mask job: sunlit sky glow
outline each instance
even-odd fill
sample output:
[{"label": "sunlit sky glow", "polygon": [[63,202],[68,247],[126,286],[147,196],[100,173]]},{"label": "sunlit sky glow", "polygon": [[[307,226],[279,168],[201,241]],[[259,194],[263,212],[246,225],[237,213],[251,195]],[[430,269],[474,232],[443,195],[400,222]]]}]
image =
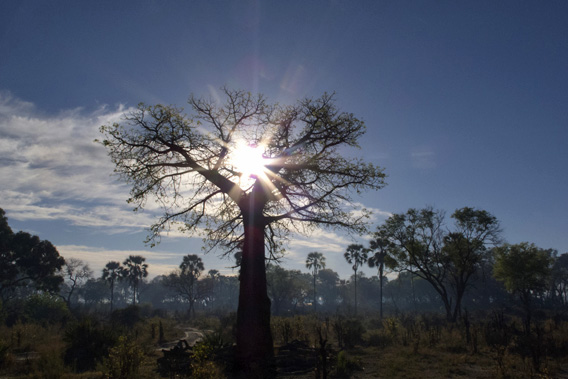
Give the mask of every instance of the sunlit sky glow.
[{"label": "sunlit sky glow", "polygon": [[241,140],[237,142],[229,157],[230,164],[234,166],[239,174],[239,185],[244,189],[250,188],[251,183],[258,179],[261,180],[266,180],[266,165],[267,161],[264,156],[265,145],[258,145]]},{"label": "sunlit sky glow", "polygon": [[[6,211],[12,229],[29,231],[53,242],[63,256],[87,260],[98,275],[104,263],[136,254],[147,256],[151,277],[175,268],[186,253],[201,253],[201,238],[190,238],[173,228],[154,249],[144,245],[147,227],[161,214],[157,204],[149,203],[144,211],[134,213],[126,202],[130,189],[112,175],[113,167],[103,147],[95,143],[101,125],[119,121],[123,113],[141,103],[185,106],[189,94],[219,99],[221,86],[266,94],[269,103],[291,104],[298,99],[335,92],[338,107],[365,121],[368,130],[358,149],[345,152],[386,168],[388,186],[354,200],[374,211],[373,226],[381,223],[391,214],[429,205],[451,212],[466,205],[488,210],[501,221],[506,242],[530,241],[541,247],[568,252],[568,149],[568,3],[559,1],[328,1],[212,1],[164,2],[152,0],[122,1],[2,1],[0,12],[0,207]],[[283,265],[305,271],[305,258],[311,250],[324,253],[328,265],[346,279],[352,272],[342,254],[350,243],[366,243],[365,237],[351,237],[334,230],[317,230],[310,236],[293,236]],[[232,274],[233,261],[218,259],[220,253],[203,256],[206,268]],[[376,271],[365,269],[367,276]]]}]

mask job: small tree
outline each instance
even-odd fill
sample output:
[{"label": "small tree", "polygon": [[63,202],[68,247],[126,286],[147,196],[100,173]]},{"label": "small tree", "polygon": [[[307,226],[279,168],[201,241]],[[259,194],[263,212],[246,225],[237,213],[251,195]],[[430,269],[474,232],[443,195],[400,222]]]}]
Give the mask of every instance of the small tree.
[{"label": "small tree", "polygon": [[316,283],[318,271],[325,268],[326,264],[325,263],[325,258],[322,253],[316,252],[312,252],[308,254],[306,261],[306,268],[311,269],[313,274],[314,311],[317,311],[317,304]]},{"label": "small tree", "polygon": [[133,300],[132,304],[135,305],[137,297],[139,285],[143,278],[148,277],[148,264],[144,263],[146,259],[144,257],[137,255],[131,255],[123,262],[123,266],[121,270],[121,279],[125,280],[129,283],[132,288],[133,294]]},{"label": "small tree", "polygon": [[340,281],[338,273],[330,269],[323,269],[318,272],[319,283],[319,295],[323,302],[323,308],[329,312],[334,311],[338,301],[339,295],[338,284]]},{"label": "small tree", "polygon": [[112,314],[113,309],[114,299],[114,291],[116,282],[120,279],[121,275],[120,275],[123,269],[120,262],[114,261],[109,261],[105,266],[102,271],[102,279],[107,282],[110,287],[111,293],[110,306],[110,310]]},{"label": "small tree", "polygon": [[203,231],[211,249],[219,247],[228,255],[241,250],[239,303],[237,313],[237,364],[244,373],[258,367],[262,376],[273,365],[273,344],[270,328],[270,301],[267,294],[265,252],[271,257],[282,253],[282,241],[294,230],[310,230],[319,225],[343,228],[353,232],[364,232],[367,212],[350,212],[355,204],[348,192],[383,188],[385,176],[382,169],[355,158],[348,158],[344,147],[355,147],[365,128],[364,123],[352,114],[338,111],[332,95],[324,94],[319,100],[305,99],[292,106],[269,105],[263,96],[223,88],[224,102],[190,96],[191,118],[181,109],[162,105],[152,106],[141,105],[122,122],[101,128],[106,146],[119,174],[132,188],[130,201],[140,208],[150,199],[155,199],[164,206],[164,216],[153,226],[149,242],[155,241],[159,234],[173,222],[181,222],[187,232]]},{"label": "small tree", "polygon": [[4,303],[16,296],[18,287],[30,286],[38,290],[57,294],[63,279],[58,273],[66,262],[59,254],[55,246],[46,240],[40,240],[38,236],[34,236],[22,231],[14,233],[8,224],[8,220],[3,209],[0,208],[0,301]]},{"label": "small tree", "polygon": [[269,264],[267,267],[268,293],[272,301],[272,313],[275,315],[282,315],[294,313],[298,305],[304,303],[304,301],[309,294],[310,283],[307,279],[307,274],[303,274],[298,270],[288,270],[278,265]]},{"label": "small tree", "polygon": [[388,218],[385,223],[378,228],[376,236],[387,240],[394,246],[393,255],[397,262],[397,269],[408,271],[430,283],[438,294],[445,307],[447,320],[455,321],[460,314],[462,298],[474,273],[488,258],[488,246],[496,244],[499,240],[500,229],[497,219],[486,211],[466,207],[457,210],[451,215],[455,222],[455,230],[447,232],[445,226],[445,212],[428,207],[423,209],[410,209],[404,214],[395,214]]},{"label": "small tree", "polygon": [[197,289],[197,281],[203,270],[205,269],[201,258],[194,254],[189,254],[183,257],[183,260],[179,267],[179,270],[174,271],[165,278],[164,285],[172,288],[189,302],[188,314],[195,316],[194,304],[202,296]]},{"label": "small tree", "polygon": [[512,293],[518,295],[525,312],[525,329],[526,333],[530,333],[532,314],[533,308],[532,303],[534,298],[545,291],[547,287],[551,272],[551,268],[553,261],[549,250],[539,248],[533,244],[526,242],[513,245],[507,244],[498,247],[494,249],[495,254],[494,275],[496,279],[503,282],[507,290]]},{"label": "small tree", "polygon": [[553,265],[551,275],[551,285],[550,294],[552,301],[553,305],[565,307],[568,305],[568,253],[564,253],[556,258]]},{"label": "small tree", "polygon": [[354,271],[354,286],[355,296],[354,300],[355,308],[355,316],[357,313],[357,272],[360,267],[366,263],[369,251],[362,245],[358,244],[350,244],[344,254],[344,256],[348,263],[353,265],[352,268]]},{"label": "small tree", "polygon": [[90,278],[92,277],[93,273],[89,266],[82,260],[74,258],[66,260],[63,270],[62,270],[65,280],[64,286],[61,293],[61,297],[70,309],[72,297],[76,290]]}]

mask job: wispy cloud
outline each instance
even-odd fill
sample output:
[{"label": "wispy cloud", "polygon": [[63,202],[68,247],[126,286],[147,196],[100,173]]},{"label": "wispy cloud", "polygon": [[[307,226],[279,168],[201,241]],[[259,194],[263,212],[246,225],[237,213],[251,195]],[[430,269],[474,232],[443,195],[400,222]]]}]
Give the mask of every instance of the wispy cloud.
[{"label": "wispy cloud", "polygon": [[60,254],[67,259],[72,258],[80,259],[88,263],[90,267],[95,273],[95,277],[99,277],[104,266],[110,261],[115,261],[122,262],[130,255],[140,255],[146,258],[148,265],[149,277],[152,277],[170,272],[178,266],[181,259],[179,254],[160,251],[136,250],[111,250],[78,245],[61,245],[57,247]]},{"label": "wispy cloud", "polygon": [[[18,99],[5,92],[0,92],[0,187],[1,207],[6,211],[10,219],[22,221],[53,220],[63,221],[71,225],[101,230],[108,234],[141,232],[158,219],[160,214],[156,204],[149,203],[145,212],[132,212],[131,208],[125,201],[129,195],[129,188],[111,175],[114,168],[103,146],[92,142],[100,137],[99,126],[121,120],[122,115],[130,110],[118,106],[113,109],[104,106],[90,112],[80,109],[70,110],[54,115],[46,115],[36,110],[33,104]],[[129,255],[144,255],[148,260],[152,276],[168,272],[177,267],[184,253],[171,253],[158,250],[118,250],[108,246],[104,248],[85,246],[78,244],[57,245],[60,254],[66,258],[78,258],[90,263],[92,270],[99,273],[109,260],[123,261]],[[311,251],[319,251],[329,255],[330,264],[335,261],[340,265],[346,247],[355,241],[343,233],[316,228],[309,236],[293,234],[288,245],[285,262],[295,269],[304,269],[306,254]],[[222,261],[214,254],[204,256],[207,268],[216,268],[228,276],[236,273],[229,268],[233,262]],[[164,234],[164,240],[186,242],[188,235],[179,231],[178,225],[172,225],[171,231]],[[373,213],[371,224],[391,214],[378,209],[370,209]],[[40,238],[51,239],[42,234]],[[363,204],[355,204],[358,209]]]},{"label": "wispy cloud", "polygon": [[[148,264],[148,270],[150,279],[156,276],[166,274],[178,268],[184,254],[180,253],[169,252],[157,249],[139,250],[122,250],[101,248],[79,245],[61,245],[57,247],[59,254],[67,259],[72,258],[80,259],[88,263],[90,267],[94,272],[94,277],[100,277],[102,269],[110,261],[115,261],[122,262],[131,255],[139,255],[145,257]],[[236,273],[233,269],[229,268],[230,264],[226,261],[219,261],[217,257],[210,255],[200,255],[205,264],[206,271],[214,267],[213,263],[222,263],[215,266],[223,275],[235,275]]]},{"label": "wispy cloud", "polygon": [[15,98],[5,92],[0,94],[0,175],[3,179],[0,195],[3,200],[2,206],[11,218],[21,220],[66,220],[74,225],[103,227],[140,228],[148,226],[152,220],[148,215],[132,213],[125,202],[128,196],[128,188],[111,177],[113,166],[104,148],[93,141],[100,137],[98,129],[102,125],[118,121],[126,110],[120,106],[109,110],[106,106],[87,113],[80,109],[71,110],[52,116],[43,115],[36,111],[33,105]]},{"label": "wispy cloud", "polygon": [[421,150],[417,151],[411,153],[412,164],[415,168],[422,169],[432,169],[436,168],[435,152],[427,150]]}]

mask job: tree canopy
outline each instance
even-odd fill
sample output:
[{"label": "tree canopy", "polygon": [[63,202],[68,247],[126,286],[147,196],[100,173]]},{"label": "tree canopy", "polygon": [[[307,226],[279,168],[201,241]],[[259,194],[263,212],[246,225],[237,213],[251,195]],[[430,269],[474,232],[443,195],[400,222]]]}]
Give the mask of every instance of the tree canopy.
[{"label": "tree canopy", "polygon": [[24,286],[32,286],[39,290],[51,292],[57,292],[60,285],[63,281],[62,277],[57,275],[57,271],[61,269],[65,262],[64,258],[60,256],[56,248],[48,241],[21,231],[14,233],[8,224],[8,220],[3,209],[0,208],[0,300],[5,301],[13,297],[17,288]]},{"label": "tree canopy", "polygon": [[553,261],[549,250],[542,249],[531,243],[525,242],[517,244],[505,244],[495,248],[495,255],[494,276],[504,283],[506,289],[512,293],[518,294],[523,302],[527,305],[533,296],[546,290],[551,272]]},{"label": "tree canopy", "polygon": [[[317,99],[305,99],[292,106],[269,105],[264,96],[223,88],[224,102],[191,96],[188,101],[193,114],[186,115],[181,108],[162,105],[149,106],[142,103],[120,123],[100,127],[105,139],[101,142],[106,146],[120,176],[132,186],[130,202],[140,209],[152,198],[163,206],[164,214],[152,227],[149,240],[154,242],[161,232],[175,221],[182,222],[184,231],[197,232],[201,224],[210,248],[222,245],[226,254],[240,249],[244,238],[243,215],[251,205],[253,188],[258,188],[254,201],[262,212],[268,250],[276,254],[282,245],[281,237],[286,237],[290,230],[301,230],[313,224],[344,227],[349,230],[361,231],[366,212],[349,212],[355,205],[347,190],[379,189],[384,186],[384,174],[381,168],[357,158],[349,159],[342,146],[358,147],[357,141],[365,131],[364,123],[352,114],[338,111],[333,95],[325,94]],[[241,165],[243,150],[258,149],[256,158],[262,162],[259,174]]]},{"label": "tree canopy", "polygon": [[198,291],[197,281],[202,272],[205,268],[202,259],[198,256],[194,254],[189,254],[184,256],[182,262],[179,266],[179,269],[166,276],[164,280],[164,285],[173,289],[183,298],[189,302],[188,314],[195,316],[194,303],[204,295]]},{"label": "tree canopy", "polygon": [[139,295],[138,291],[139,285],[142,279],[148,276],[148,264],[145,263],[146,259],[145,257],[138,255],[131,255],[126,259],[124,260],[123,265],[120,272],[121,278],[129,283],[132,288],[133,296],[133,300],[132,304],[136,304],[137,295]]},{"label": "tree canopy", "polygon": [[501,230],[497,219],[487,211],[466,207],[456,210],[451,216],[454,220],[454,230],[447,230],[445,226],[445,212],[428,207],[421,209],[410,209],[404,214],[394,214],[377,230],[376,237],[386,240],[392,246],[391,250],[399,270],[406,270],[429,282],[440,296],[446,310],[447,319],[456,320],[461,310],[461,302],[472,276],[483,262],[487,260],[487,247],[498,243]]}]

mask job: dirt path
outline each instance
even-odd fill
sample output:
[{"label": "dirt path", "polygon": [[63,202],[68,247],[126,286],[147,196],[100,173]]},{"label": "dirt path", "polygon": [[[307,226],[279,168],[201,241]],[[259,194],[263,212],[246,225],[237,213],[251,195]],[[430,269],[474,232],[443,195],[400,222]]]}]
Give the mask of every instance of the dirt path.
[{"label": "dirt path", "polygon": [[166,342],[160,345],[157,349],[161,351],[163,349],[169,349],[176,345],[180,340],[186,340],[189,345],[193,346],[200,340],[204,337],[204,333],[206,333],[209,331],[202,331],[195,328],[189,327],[180,328],[183,333],[180,337]]}]

